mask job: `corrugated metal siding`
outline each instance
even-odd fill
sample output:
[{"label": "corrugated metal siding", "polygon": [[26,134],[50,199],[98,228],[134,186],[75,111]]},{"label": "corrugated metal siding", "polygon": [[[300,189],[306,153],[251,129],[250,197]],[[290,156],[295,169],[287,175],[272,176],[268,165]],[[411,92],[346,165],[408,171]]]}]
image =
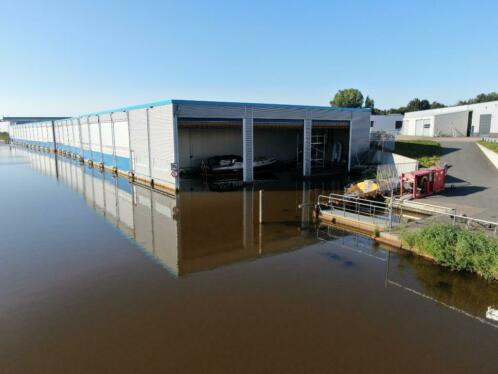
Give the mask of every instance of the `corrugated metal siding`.
[{"label": "corrugated metal siding", "polygon": [[254,158],[253,145],[253,118],[243,118],[243,163],[244,167],[243,172],[243,180],[247,182],[253,181],[253,162]]},{"label": "corrugated metal siding", "polygon": [[136,175],[150,178],[149,167],[148,131],[147,130],[147,113],[146,109],[140,109],[136,110],[129,111],[129,121],[131,141],[131,151],[133,159],[132,162],[133,170]]},{"label": "corrugated metal siding", "polygon": [[90,139],[91,147],[92,152],[91,153],[92,161],[97,162],[102,162],[102,159],[100,145],[100,136],[99,125],[97,116],[89,116]]},{"label": "corrugated metal siding", "polygon": [[242,105],[238,106],[231,106],[233,105],[226,106],[222,105],[200,104],[181,104],[177,106],[177,111],[176,115],[179,117],[211,117],[238,118],[242,118],[245,114],[246,110],[246,106]]},{"label": "corrugated metal siding", "polygon": [[312,124],[312,120],[307,118],[304,122],[303,146],[303,175],[308,177],[311,173],[311,144]]},{"label": "corrugated metal siding", "polygon": [[79,120],[77,119],[73,119],[72,121],[74,130],[75,138],[75,142],[78,154],[82,155],[82,154],[81,134]]},{"label": "corrugated metal siding", "polygon": [[479,117],[479,135],[482,136],[487,136],[489,135],[491,131],[491,127],[492,115],[490,114],[481,114]]},{"label": "corrugated metal siding", "polygon": [[[291,119],[305,119],[303,118],[330,120],[349,120],[351,115],[351,111],[329,108],[312,108],[296,106],[263,105],[239,104],[226,105],[206,103],[188,104],[178,103],[177,117],[195,117],[218,118],[243,118],[247,110],[251,110],[253,114],[253,118],[268,119],[286,118]],[[366,113],[370,116],[370,112],[353,112],[356,113]]]},{"label": "corrugated metal siding", "polygon": [[68,136],[69,142],[69,151],[74,152],[75,152],[76,147],[76,143],[74,135],[74,129],[73,127],[72,120],[66,120],[65,122],[65,126],[67,129]]},{"label": "corrugated metal siding", "polygon": [[369,150],[370,122],[370,112],[351,112],[350,145],[349,150],[350,148],[350,166],[353,166],[359,163]]},{"label": "corrugated metal siding", "polygon": [[104,163],[107,165],[114,165],[113,154],[113,139],[111,118],[109,114],[99,116],[100,120],[100,132],[102,139],[101,138],[102,146],[102,150],[104,154]]},{"label": "corrugated metal siding", "polygon": [[151,154],[152,178],[156,180],[170,182],[172,181],[171,172],[171,163],[174,162],[173,120],[172,105],[165,106],[160,106],[149,109],[150,148]]},{"label": "corrugated metal siding", "polygon": [[462,112],[456,112],[438,115],[434,116],[434,136],[466,136],[468,123],[468,111]]},{"label": "corrugated metal siding", "polygon": [[125,157],[129,157],[129,136],[128,121],[128,117],[127,113],[123,112],[119,112],[117,113],[113,113],[112,117],[114,125],[114,135],[116,151],[116,155]]},{"label": "corrugated metal siding", "polygon": [[86,159],[91,159],[90,155],[91,153],[90,135],[89,131],[88,118],[86,117],[82,117],[84,118],[80,118],[81,135],[82,141],[83,153],[83,157]]}]

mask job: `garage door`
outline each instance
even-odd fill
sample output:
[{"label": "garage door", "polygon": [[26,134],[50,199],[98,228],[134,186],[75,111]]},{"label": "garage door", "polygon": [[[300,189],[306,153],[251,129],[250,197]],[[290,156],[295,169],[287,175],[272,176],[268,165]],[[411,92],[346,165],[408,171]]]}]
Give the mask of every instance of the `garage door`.
[{"label": "garage door", "polygon": [[482,136],[489,136],[490,132],[491,124],[491,114],[482,114],[484,115],[480,115],[479,126],[479,135]]},{"label": "garage door", "polygon": [[415,125],[415,135],[418,136],[423,136],[423,120],[416,120]]},{"label": "garage door", "polygon": [[426,121],[423,125],[423,136],[427,137],[431,136],[431,124],[427,122]]}]

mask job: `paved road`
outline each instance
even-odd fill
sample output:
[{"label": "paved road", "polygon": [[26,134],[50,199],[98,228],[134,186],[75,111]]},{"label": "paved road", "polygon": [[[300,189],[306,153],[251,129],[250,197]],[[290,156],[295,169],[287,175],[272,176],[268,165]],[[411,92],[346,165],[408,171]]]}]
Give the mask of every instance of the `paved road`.
[{"label": "paved road", "polygon": [[464,139],[440,138],[438,140],[444,148],[444,153],[443,160],[451,165],[446,179],[446,183],[454,186],[449,188],[442,194],[428,197],[422,200],[428,203],[447,206],[456,208],[458,213],[464,213],[470,216],[476,217],[493,221],[498,221],[498,171],[481,151],[475,143],[475,139]]}]

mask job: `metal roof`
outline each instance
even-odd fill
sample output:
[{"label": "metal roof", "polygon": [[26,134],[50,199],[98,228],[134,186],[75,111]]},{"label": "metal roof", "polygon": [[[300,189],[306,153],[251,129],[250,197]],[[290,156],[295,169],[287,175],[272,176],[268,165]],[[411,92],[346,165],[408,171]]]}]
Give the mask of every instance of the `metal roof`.
[{"label": "metal roof", "polygon": [[371,112],[371,108],[351,108],[343,107],[321,106],[287,104],[260,103],[242,102],[205,101],[195,100],[169,99],[167,100],[152,102],[109,110],[84,114],[76,117],[81,117],[106,114],[150,107],[173,104],[182,105],[208,105],[231,106],[244,106],[266,108],[277,107],[281,107],[301,109],[311,109],[348,111]]}]

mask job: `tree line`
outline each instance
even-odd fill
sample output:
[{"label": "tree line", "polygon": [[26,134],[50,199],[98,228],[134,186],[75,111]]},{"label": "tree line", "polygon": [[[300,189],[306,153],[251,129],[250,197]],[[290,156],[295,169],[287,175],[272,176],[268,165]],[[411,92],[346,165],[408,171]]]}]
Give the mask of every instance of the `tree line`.
[{"label": "tree line", "polygon": [[[409,101],[407,105],[398,108],[380,109],[375,107],[375,101],[369,96],[364,97],[360,90],[353,88],[346,88],[348,89],[339,90],[330,102],[331,106],[341,107],[362,108],[369,108],[372,110],[372,114],[403,114],[407,112],[440,108],[446,107],[446,105],[436,101],[431,102],[426,99],[415,98]],[[494,101],[498,101],[498,92],[491,92],[489,93],[482,93],[471,99],[458,101],[457,105],[473,104]]]}]

